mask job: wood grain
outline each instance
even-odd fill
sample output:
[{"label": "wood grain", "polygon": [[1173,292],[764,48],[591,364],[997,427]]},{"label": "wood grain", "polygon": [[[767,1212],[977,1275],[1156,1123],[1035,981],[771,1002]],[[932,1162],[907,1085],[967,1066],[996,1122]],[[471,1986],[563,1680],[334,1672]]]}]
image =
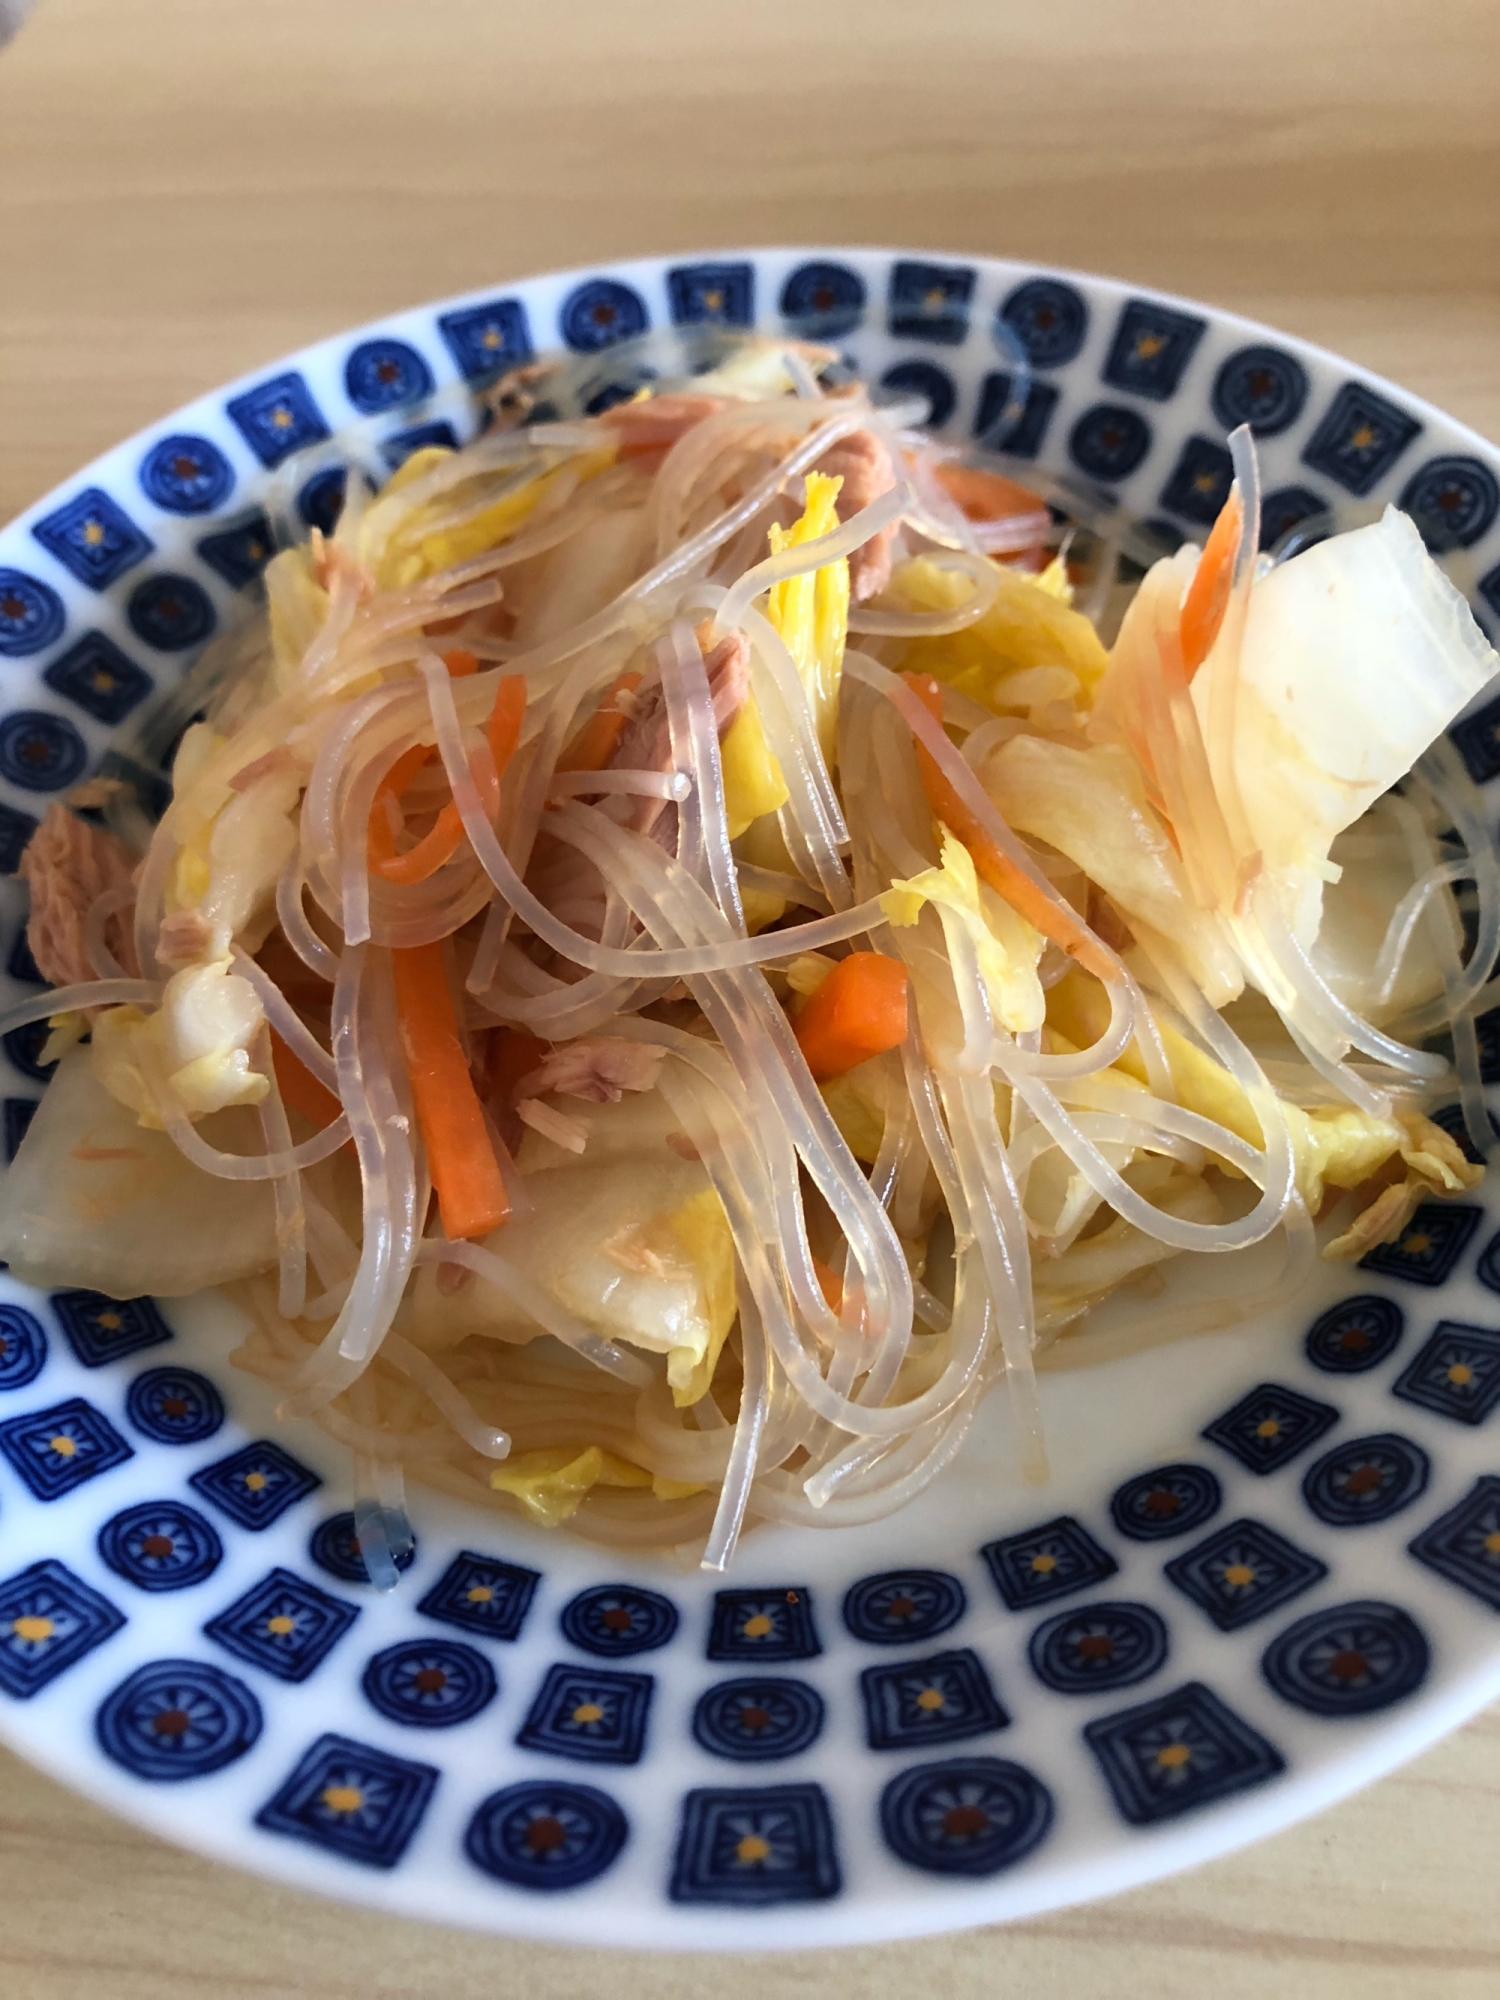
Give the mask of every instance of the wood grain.
[{"label": "wood grain", "polygon": [[[225,378],[392,306],[565,263],[726,243],[855,240],[1014,254],[1116,273],[1244,310],[1348,353],[1500,436],[1500,134],[1494,118],[1500,11],[1488,0],[1403,8],[1391,0],[1152,1],[1058,0],[1024,10],[1011,0],[807,0],[775,9],[722,0],[551,0],[543,8],[458,0],[46,0],[0,62],[0,519],[27,504],[105,446]],[[1395,1777],[1310,1824],[1174,1882],[1028,1924],[927,1943],[739,1962],[562,1951],[461,1935],[309,1901],[168,1848],[0,1757],[1,1962],[6,2000],[363,2000],[686,1999],[711,1989],[728,2000],[858,2000],[891,1993],[1248,2000],[1279,1990],[1303,2000],[1491,2000],[1500,1989],[1500,1918],[1491,1877],[1500,1842],[1500,1717],[1490,1714]]]}]

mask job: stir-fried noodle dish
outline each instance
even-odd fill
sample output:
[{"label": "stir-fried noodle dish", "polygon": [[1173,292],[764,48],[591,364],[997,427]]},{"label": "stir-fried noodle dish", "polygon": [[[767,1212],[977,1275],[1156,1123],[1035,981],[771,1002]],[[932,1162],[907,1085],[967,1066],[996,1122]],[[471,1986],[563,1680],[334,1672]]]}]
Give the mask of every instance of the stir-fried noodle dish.
[{"label": "stir-fried noodle dish", "polygon": [[1255,448],[1247,430],[1230,438],[1237,479],[1205,545],[1169,552],[1108,500],[924,430],[922,404],[876,397],[826,348],[718,334],[696,345],[530,365],[494,385],[472,443],[416,450],[382,486],[352,470],[331,532],[287,532],[257,601],[104,768],[42,822],[24,857],[32,954],[53,989],[0,1024],[48,1019],[55,1073],[0,1192],[0,1252],[21,1280],[171,1297],[224,1285],[247,1315],[237,1361],[352,1452],[357,1534],[372,1581],[395,1584],[409,1477],[620,1549],[675,1549],[722,1570],[747,1526],[865,1524],[908,1503],[951,1463],[989,1390],[1004,1385],[994,1453],[1027,1479],[1048,1476],[1034,1376],[1265,1313],[1296,1296],[1317,1256],[1348,1261],[1403,1232],[1418,1204],[1472,1188],[1492,1147],[1475,1031],[1500,945],[1500,866],[1479,797],[1445,732],[1500,664],[1409,518],[1398,512],[1262,552]]}]

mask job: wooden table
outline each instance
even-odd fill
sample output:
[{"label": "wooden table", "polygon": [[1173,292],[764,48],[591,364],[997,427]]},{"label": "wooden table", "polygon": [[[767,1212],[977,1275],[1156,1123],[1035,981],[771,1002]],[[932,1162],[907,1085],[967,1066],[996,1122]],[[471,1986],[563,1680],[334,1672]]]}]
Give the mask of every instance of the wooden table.
[{"label": "wooden table", "polygon": [[[1101,1],[811,0],[770,8],[745,0],[554,0],[535,8],[468,0],[43,0],[0,64],[1,518],[28,503],[106,445],[223,379],[391,306],[588,258],[757,241],[873,241],[1005,253],[1106,270],[1239,308],[1345,351],[1500,436],[1500,141],[1493,116],[1500,10],[1481,0],[1402,10],[1340,0],[1154,0],[1150,9]],[[1500,1716],[1491,1713],[1409,1768],[1315,1822],[1179,1880],[1028,1924],[926,1943],[737,1963],[566,1951],[474,1938],[313,1902],[163,1847],[7,1758],[0,1765],[5,1993],[31,2000],[262,2000],[262,1996],[650,2000],[904,1993],[1256,2000],[1276,1987],[1303,2000],[1491,2000],[1500,1989]]]}]

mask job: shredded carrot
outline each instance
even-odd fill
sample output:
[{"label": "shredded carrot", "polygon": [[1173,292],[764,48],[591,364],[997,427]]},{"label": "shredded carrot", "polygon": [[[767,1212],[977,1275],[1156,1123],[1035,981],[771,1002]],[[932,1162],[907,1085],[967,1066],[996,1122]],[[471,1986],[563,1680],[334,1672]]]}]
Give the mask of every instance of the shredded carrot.
[{"label": "shredded carrot", "polygon": [[273,1063],[278,1089],[285,1104],[303,1115],[320,1128],[328,1125],[342,1110],[341,1102],[302,1062],[273,1028],[271,1034]]},{"label": "shredded carrot", "polygon": [[551,1046],[524,1028],[506,1027],[491,1032],[485,1062],[485,1088],[487,1100],[509,1106],[515,1085],[542,1065]]},{"label": "shredded carrot", "polygon": [[391,952],[397,1009],[419,1126],[445,1232],[450,1240],[482,1238],[508,1218],[511,1204],[460,1037],[441,942]]},{"label": "shredded carrot", "polygon": [[840,960],[805,1004],[795,1021],[794,1034],[816,1082],[828,1081],[864,1061],[898,1045],[907,1033],[907,972],[901,962],[876,952],[861,952]]},{"label": "shredded carrot", "polygon": [[842,1312],[843,1296],[843,1284],[829,1266],[820,1259],[812,1257],[813,1270],[821,1292],[831,1311],[836,1315]]},{"label": "shredded carrot", "polygon": [[609,763],[624,731],[628,718],[617,705],[620,694],[632,692],[640,685],[642,677],[639,672],[627,671],[619,675],[607,693],[595,714],[576,734],[558,761],[557,771],[599,771]]},{"label": "shredded carrot", "polygon": [[1192,679],[1212,648],[1227,609],[1232,583],[1234,563],[1242,528],[1243,508],[1238,491],[1233,489],[1217,517],[1184,600],[1180,618],[1181,645],[1187,678]]},{"label": "shredded carrot", "polygon": [[451,678],[455,679],[471,677],[478,672],[479,663],[476,655],[467,648],[453,648],[443,654],[442,658]]},{"label": "shredded carrot", "polygon": [[[1116,966],[1087,926],[1050,898],[999,848],[957,793],[926,746],[916,739],[914,745],[925,791],[934,814],[970,852],[977,874],[1037,929],[1097,977],[1109,983],[1117,978]],[[933,676],[907,672],[901,677],[937,722],[942,720],[942,691]]]},{"label": "shredded carrot", "polygon": [[[374,862],[375,869],[386,881],[406,885],[424,882],[451,858],[465,838],[461,815],[455,802],[446,803],[430,831],[408,853],[383,855]],[[486,730],[497,782],[514,751],[527,702],[524,677],[511,675],[501,679]],[[372,812],[371,825],[372,843],[380,840],[379,827],[385,823]],[[486,799],[486,809],[492,813],[498,801],[491,788],[491,796]],[[383,784],[375,802],[383,811]],[[415,767],[404,780],[409,783]]]},{"label": "shredded carrot", "polygon": [[950,459],[937,464],[935,476],[968,519],[989,520],[1046,513],[1046,503],[1040,496],[998,473]]}]

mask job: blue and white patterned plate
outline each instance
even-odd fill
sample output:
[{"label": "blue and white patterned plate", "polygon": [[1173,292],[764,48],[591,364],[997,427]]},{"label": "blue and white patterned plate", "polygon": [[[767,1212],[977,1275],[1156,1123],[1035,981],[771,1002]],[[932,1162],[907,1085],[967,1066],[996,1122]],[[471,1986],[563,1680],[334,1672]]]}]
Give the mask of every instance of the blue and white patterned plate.
[{"label": "blue and white patterned plate", "polygon": [[[1487,1425],[1500,1398],[1500,1236],[1482,1201],[1431,1206],[1359,1271],[1326,1269],[1292,1314],[1042,1384],[1054,1482],[1028,1490],[1010,1470],[1003,1411],[992,1407],[941,1484],[893,1522],[826,1534],[759,1529],[726,1579],[606,1554],[413,1488],[416,1556],[396,1593],[378,1597],[362,1579],[340,1453],[309,1425],[275,1426],[266,1387],[228,1367],[238,1317],[216,1296],[163,1305],[0,1287],[0,1736],[53,1774],[173,1840],[298,1885],[424,1917],[578,1942],[737,1948],[871,1940],[1028,1914],[1162,1875],[1310,1814],[1429,1744],[1500,1693],[1500,1449]],[[819,328],[875,379],[922,392],[954,435],[987,428],[1009,400],[1018,341],[1033,371],[1010,451],[1107,489],[1176,539],[1211,522],[1230,481],[1225,430],[1248,420],[1260,439],[1268,539],[1318,510],[1360,520],[1390,499],[1410,510],[1493,634],[1500,623],[1500,452],[1437,411],[1328,354],[1228,315],[1097,279],[992,261],[861,251],[770,250],[554,275],[417,310],[311,348],[190,406],[95,463],[0,535],[0,869],[10,872],[45,801],[80,779],[143,700],[176,681],[271,553],[270,511],[329,519],[350,445],[391,465],[417,443],[473,431],[468,384],[550,347],[591,353],[647,328],[698,321]],[[44,1079],[34,1030],[5,1038],[4,1140],[14,1151]],[[35,987],[17,882],[1,882],[6,998]],[[1476,781],[1500,777],[1500,701],[1453,730]],[[1487,1079],[1500,1082],[1500,1022],[1481,1034]]]}]

